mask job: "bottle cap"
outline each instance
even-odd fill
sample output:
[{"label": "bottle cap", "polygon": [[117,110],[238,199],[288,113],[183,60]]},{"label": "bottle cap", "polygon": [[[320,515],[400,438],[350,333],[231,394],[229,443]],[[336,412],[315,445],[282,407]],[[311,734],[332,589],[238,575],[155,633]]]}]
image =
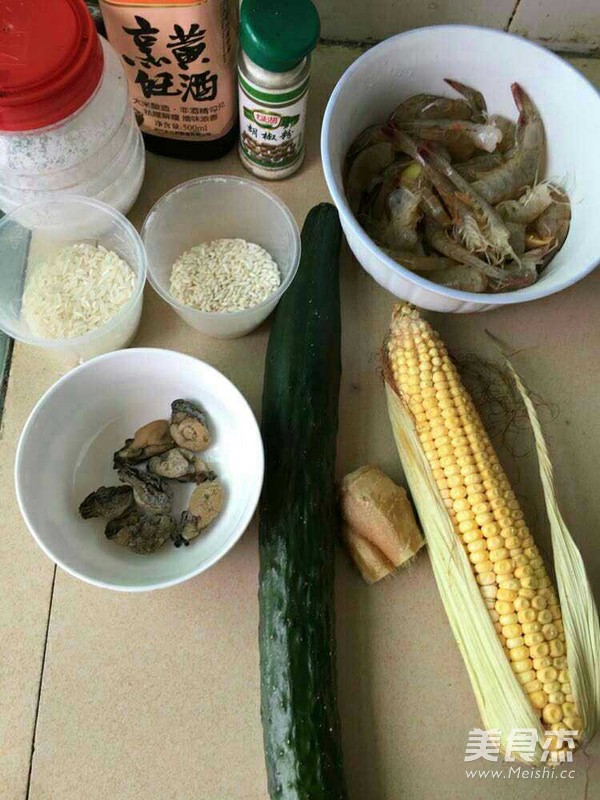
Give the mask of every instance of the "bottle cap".
[{"label": "bottle cap", "polygon": [[311,0],[243,0],[240,17],[240,40],[241,48],[252,61],[264,69],[275,72],[286,72],[297,66],[316,46],[320,33],[320,21],[318,12]]},{"label": "bottle cap", "polygon": [[94,92],[100,81],[103,69],[103,51],[91,17],[83,0],[48,0],[29,2],[18,0],[5,0],[0,11],[0,131],[27,131],[48,126],[68,117],[82,107]]}]

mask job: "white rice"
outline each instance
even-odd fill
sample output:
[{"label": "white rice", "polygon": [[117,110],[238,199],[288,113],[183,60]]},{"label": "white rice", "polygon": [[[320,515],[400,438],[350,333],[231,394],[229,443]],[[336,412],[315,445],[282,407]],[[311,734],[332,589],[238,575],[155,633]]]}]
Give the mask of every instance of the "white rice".
[{"label": "white rice", "polygon": [[103,247],[82,243],[65,247],[51,259],[41,264],[29,278],[23,294],[22,313],[33,333],[43,338],[55,339],[70,338],[80,336],[108,322],[130,298],[134,290],[135,276],[129,265],[115,253]]},{"label": "white rice", "polygon": [[207,312],[231,312],[246,309],[260,304],[276,291],[281,281],[279,268],[268,252],[258,245],[241,239],[220,239],[197,245],[181,255],[173,265],[170,282],[170,290],[173,297],[188,306]]}]

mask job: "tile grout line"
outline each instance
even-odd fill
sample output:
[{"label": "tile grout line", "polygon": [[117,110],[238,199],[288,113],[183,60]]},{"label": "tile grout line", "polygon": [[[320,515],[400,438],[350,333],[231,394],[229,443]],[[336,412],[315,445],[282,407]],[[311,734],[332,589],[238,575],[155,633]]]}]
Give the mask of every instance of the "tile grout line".
[{"label": "tile grout line", "polygon": [[510,15],[507,23],[505,27],[505,32],[509,32],[514,19],[521,4],[521,0],[516,0],[514,7]]},{"label": "tile grout line", "polygon": [[31,783],[37,731],[43,684],[46,658],[53,601],[57,569],[57,565],[54,565],[51,587],[49,606],[45,633],[43,650],[35,712],[28,773],[25,796],[25,800],[29,800],[30,795]]}]

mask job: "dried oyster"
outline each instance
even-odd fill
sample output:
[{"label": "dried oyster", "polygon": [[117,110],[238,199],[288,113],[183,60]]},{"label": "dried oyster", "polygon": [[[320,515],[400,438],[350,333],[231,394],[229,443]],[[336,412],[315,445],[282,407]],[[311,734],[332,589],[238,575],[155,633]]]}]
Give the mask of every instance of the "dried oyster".
[{"label": "dried oyster", "polygon": [[133,507],[122,515],[108,522],[105,529],[105,535],[109,540],[126,547],[138,554],[148,554],[156,552],[168,538],[172,538],[177,532],[177,526],[171,514],[147,514]]},{"label": "dried oyster", "polygon": [[170,434],[175,443],[181,447],[194,451],[200,451],[206,449],[211,443],[210,433],[208,429],[206,417],[202,409],[197,405],[182,399],[177,399],[171,404],[172,412],[170,427]]},{"label": "dried oyster", "polygon": [[124,514],[133,504],[133,492],[131,486],[115,486],[107,487],[103,486],[91,493],[83,500],[79,507],[79,512],[83,519],[88,519],[98,517],[111,520]]},{"label": "dried oyster", "polygon": [[154,514],[170,514],[173,494],[172,488],[159,477],[150,473],[140,471],[127,464],[122,464],[117,471],[120,480],[132,487],[134,499],[139,508],[146,512]]},{"label": "dried oyster", "polygon": [[196,454],[189,450],[176,447],[163,454],[153,457],[148,463],[148,471],[165,479],[176,480],[182,482],[193,482],[200,483],[214,480],[216,475]]},{"label": "dried oyster", "polygon": [[217,479],[200,484],[192,493],[187,511],[182,512],[178,534],[173,539],[175,546],[188,545],[191,540],[195,538],[216,518],[223,508],[224,500],[224,492],[221,484]]},{"label": "dried oyster", "polygon": [[124,446],[114,454],[114,467],[118,468],[122,463],[138,463],[149,458],[163,453],[175,446],[169,431],[170,423],[166,420],[155,420],[145,425],[137,430],[133,439],[127,439]]}]

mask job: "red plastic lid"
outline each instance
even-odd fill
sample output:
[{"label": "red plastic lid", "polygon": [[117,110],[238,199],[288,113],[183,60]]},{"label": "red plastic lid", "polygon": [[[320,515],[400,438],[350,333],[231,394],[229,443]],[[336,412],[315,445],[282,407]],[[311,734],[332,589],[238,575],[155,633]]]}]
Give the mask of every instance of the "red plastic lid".
[{"label": "red plastic lid", "polygon": [[103,54],[100,42],[90,15],[83,0],[2,0],[0,11],[0,131],[27,131],[52,125],[74,113],[88,100],[98,86],[103,71]]}]

